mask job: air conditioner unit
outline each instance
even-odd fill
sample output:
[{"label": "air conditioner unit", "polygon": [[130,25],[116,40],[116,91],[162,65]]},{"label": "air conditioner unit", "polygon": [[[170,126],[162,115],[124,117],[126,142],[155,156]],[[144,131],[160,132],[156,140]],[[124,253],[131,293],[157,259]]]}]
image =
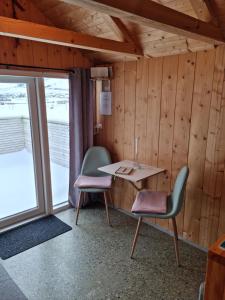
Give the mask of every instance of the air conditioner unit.
[{"label": "air conditioner unit", "polygon": [[100,66],[98,67],[92,67],[91,70],[91,78],[94,79],[99,80],[97,79],[101,80],[105,80],[103,79],[107,80],[108,79],[109,81],[112,77],[112,67],[103,67],[105,66],[101,67]]}]

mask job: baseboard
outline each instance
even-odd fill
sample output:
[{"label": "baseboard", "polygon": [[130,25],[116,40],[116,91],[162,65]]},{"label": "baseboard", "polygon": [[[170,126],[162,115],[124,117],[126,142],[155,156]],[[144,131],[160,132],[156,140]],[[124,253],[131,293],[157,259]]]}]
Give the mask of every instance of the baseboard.
[{"label": "baseboard", "polygon": [[[208,251],[208,249],[197,244],[191,241],[186,239],[179,235],[179,239],[188,244],[202,251],[207,253]],[[173,233],[170,231],[166,229],[161,227],[160,225],[152,223],[153,222],[148,221],[144,221],[144,223],[145,223],[160,231],[165,233],[171,236],[173,236]],[[138,219],[130,212],[126,211],[126,210],[114,207],[114,209],[115,209],[127,215],[136,219]]]}]

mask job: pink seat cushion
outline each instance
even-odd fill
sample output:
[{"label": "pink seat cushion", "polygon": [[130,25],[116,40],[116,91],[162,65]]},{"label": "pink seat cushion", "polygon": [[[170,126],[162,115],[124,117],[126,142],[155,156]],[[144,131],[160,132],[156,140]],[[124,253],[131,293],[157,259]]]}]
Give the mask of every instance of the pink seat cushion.
[{"label": "pink seat cushion", "polygon": [[166,213],[167,211],[167,193],[165,192],[152,192],[147,190],[143,190],[137,194],[135,201],[132,207],[132,212],[135,213],[147,213],[145,214],[152,213]]},{"label": "pink seat cushion", "polygon": [[88,176],[82,175],[80,175],[77,179],[75,183],[74,182],[74,186],[81,188],[110,188],[112,183],[112,178],[111,176],[95,177]]}]

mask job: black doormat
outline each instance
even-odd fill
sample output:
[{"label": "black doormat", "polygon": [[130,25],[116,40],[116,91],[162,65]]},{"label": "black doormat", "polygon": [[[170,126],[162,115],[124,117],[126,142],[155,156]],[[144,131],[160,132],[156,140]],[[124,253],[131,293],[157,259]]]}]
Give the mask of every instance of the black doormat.
[{"label": "black doormat", "polygon": [[9,275],[2,265],[0,263],[0,295],[1,293],[0,299],[3,300],[14,300],[12,299],[21,300],[28,300],[16,284]]},{"label": "black doormat", "polygon": [[33,221],[29,223],[22,225],[16,228],[0,234],[0,257],[4,260],[22,252],[53,238],[66,232],[73,228],[66,224],[55,216],[51,215],[38,220]]}]

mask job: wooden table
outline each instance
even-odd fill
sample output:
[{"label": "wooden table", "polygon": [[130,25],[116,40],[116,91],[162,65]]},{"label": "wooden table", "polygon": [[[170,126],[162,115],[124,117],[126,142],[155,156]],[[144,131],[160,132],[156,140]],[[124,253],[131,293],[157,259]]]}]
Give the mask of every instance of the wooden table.
[{"label": "wooden table", "polygon": [[[137,183],[142,181],[148,178],[156,175],[160,173],[165,172],[165,169],[159,168],[153,166],[142,164],[137,164],[136,162],[127,160],[124,160],[113,164],[107,165],[103,167],[97,169],[105,173],[112,175],[116,177],[122,178],[126,180],[131,183],[134,188],[139,191],[142,189],[137,186]],[[131,174],[127,175],[122,175],[115,172],[121,167],[130,167],[134,169]]]},{"label": "wooden table", "polygon": [[205,300],[225,300],[225,249],[221,247],[221,245],[225,240],[225,234],[219,238],[209,249],[208,253],[207,268],[206,276],[205,291]]}]

